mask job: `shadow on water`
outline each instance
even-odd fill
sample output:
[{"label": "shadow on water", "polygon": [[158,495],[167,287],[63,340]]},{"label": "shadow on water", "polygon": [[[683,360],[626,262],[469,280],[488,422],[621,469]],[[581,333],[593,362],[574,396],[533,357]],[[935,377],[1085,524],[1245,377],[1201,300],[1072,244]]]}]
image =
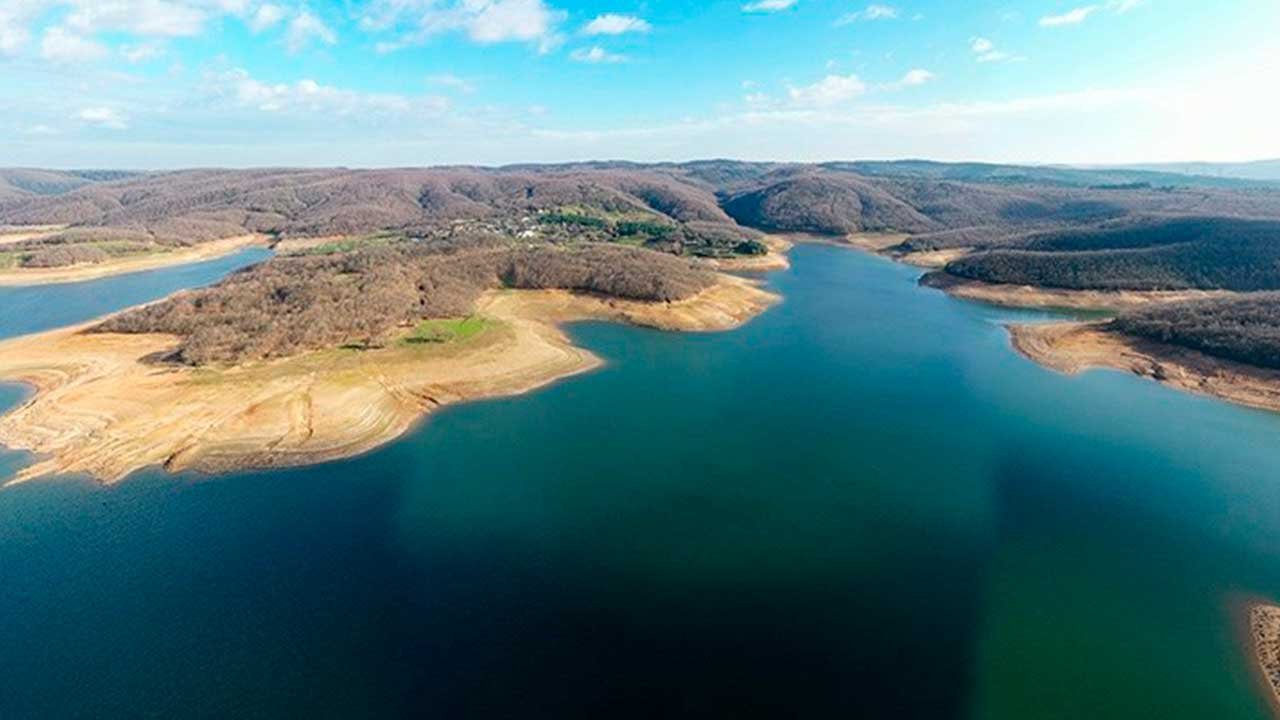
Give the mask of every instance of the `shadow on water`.
[{"label": "shadow on water", "polygon": [[[1265,564],[1234,538],[1176,514],[1129,491],[1135,478],[1174,479],[1181,473],[1157,457],[1113,457],[1091,463],[1085,455],[1043,445],[1014,447],[997,462],[994,472],[997,540],[986,595],[973,706],[973,718],[1161,717],[1165,718],[1266,717],[1229,615],[1237,588],[1278,587],[1273,557]],[[1189,488],[1209,516],[1217,499],[1203,488]]]}]

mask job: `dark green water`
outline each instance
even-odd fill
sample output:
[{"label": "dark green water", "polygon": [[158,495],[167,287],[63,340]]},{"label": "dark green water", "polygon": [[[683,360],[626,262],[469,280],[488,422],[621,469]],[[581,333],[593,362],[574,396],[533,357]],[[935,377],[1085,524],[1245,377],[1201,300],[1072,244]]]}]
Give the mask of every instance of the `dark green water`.
[{"label": "dark green water", "polygon": [[737,332],[709,335],[666,334],[603,324],[576,325],[573,335],[609,361],[608,367],[530,395],[451,408],[401,440],[365,457],[310,468],[199,479],[145,472],[111,489],[71,477],[0,491],[0,717],[283,716],[572,717],[732,716],[934,718],[1262,718],[1265,714],[1235,643],[1227,602],[1238,593],[1280,594],[1280,417],[1184,395],[1118,373],[1055,376],[1014,355],[998,323],[1016,314],[952,300],[915,286],[912,270],[848,251],[807,245],[794,251],[794,270],[769,277],[787,302]]}]

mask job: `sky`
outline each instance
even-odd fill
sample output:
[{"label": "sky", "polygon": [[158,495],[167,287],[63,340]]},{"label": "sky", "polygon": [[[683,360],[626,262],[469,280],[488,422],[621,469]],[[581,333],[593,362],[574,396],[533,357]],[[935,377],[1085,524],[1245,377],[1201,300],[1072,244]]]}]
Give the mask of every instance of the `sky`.
[{"label": "sky", "polygon": [[391,166],[604,160],[673,161],[707,158],[795,161],[918,158],[952,161],[1097,164],[1202,160],[1233,161],[1280,157],[1280,3],[1276,0],[886,0],[874,3],[839,0],[601,0],[0,0],[0,166],[163,168],[202,166]]}]

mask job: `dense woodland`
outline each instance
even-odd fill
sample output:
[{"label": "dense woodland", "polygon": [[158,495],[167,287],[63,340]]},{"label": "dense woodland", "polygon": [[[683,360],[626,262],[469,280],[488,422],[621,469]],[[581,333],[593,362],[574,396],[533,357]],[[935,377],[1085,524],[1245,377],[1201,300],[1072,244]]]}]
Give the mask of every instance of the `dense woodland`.
[{"label": "dense woodland", "polygon": [[1219,299],[1161,305],[1123,314],[1108,325],[1112,330],[1160,342],[1190,348],[1211,355],[1261,367],[1280,370],[1280,293],[1256,293],[1241,298]]},{"label": "dense woodland", "polygon": [[119,314],[93,329],[102,332],[177,334],[182,340],[172,360],[194,365],[286,356],[302,351],[347,345],[376,346],[400,328],[426,318],[447,318],[469,315],[481,292],[490,288],[563,289],[647,301],[672,301],[689,297],[713,283],[712,274],[672,255],[642,249],[591,243],[569,248],[546,245],[513,245],[491,237],[461,244],[437,245],[403,242],[329,255],[282,256],[234,274],[212,287],[179,294],[162,302]]},{"label": "dense woodland", "polygon": [[1022,284],[1064,289],[1144,290],[1217,289],[1244,291],[1280,290],[1280,221],[1225,218],[1181,218],[1118,223],[1032,236],[1012,247],[976,253],[948,264],[945,271],[953,275],[995,283]]}]

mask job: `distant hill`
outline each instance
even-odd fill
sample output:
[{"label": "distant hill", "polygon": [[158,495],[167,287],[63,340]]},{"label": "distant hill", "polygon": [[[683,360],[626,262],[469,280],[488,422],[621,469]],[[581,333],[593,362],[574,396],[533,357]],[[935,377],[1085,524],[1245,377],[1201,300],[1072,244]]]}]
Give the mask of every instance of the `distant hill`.
[{"label": "distant hill", "polygon": [[50,196],[66,193],[93,183],[135,177],[137,173],[122,171],[81,170],[77,171],[60,171],[25,168],[0,169],[0,203],[8,201],[17,201],[39,196]]},{"label": "distant hill", "polygon": [[1172,187],[1239,188],[1263,186],[1280,187],[1280,174],[1239,175],[1178,169],[1162,166],[1105,167],[1095,168],[1052,165],[1034,166],[981,163],[945,163],[921,160],[863,161],[823,164],[825,168],[848,171],[875,177],[903,177],[970,182],[1020,184],[1053,184],[1078,187],[1104,187],[1127,186]]},{"label": "distant hill", "polygon": [[353,236],[384,232],[407,236],[446,236],[460,227],[503,235],[620,242],[678,254],[716,255],[761,251],[757,230],[833,235],[885,231],[909,234],[904,250],[1015,247],[1028,236],[1138,218],[1202,217],[1280,219],[1280,188],[1173,174],[981,164],[948,164],[919,161],[807,164],[710,161],[645,164],[612,161],[556,165],[374,169],[202,169],[146,173],[73,172],[20,169],[0,171],[0,224],[66,224],[72,227],[59,234],[5,247],[0,262],[22,266],[94,261],[110,254],[135,253],[252,233],[286,237]]},{"label": "distant hill", "polygon": [[1220,163],[1198,162],[1155,164],[1125,166],[1121,169],[1163,173],[1174,173],[1202,177],[1225,178],[1253,181],[1280,182],[1280,159],[1272,159],[1238,163]]}]

